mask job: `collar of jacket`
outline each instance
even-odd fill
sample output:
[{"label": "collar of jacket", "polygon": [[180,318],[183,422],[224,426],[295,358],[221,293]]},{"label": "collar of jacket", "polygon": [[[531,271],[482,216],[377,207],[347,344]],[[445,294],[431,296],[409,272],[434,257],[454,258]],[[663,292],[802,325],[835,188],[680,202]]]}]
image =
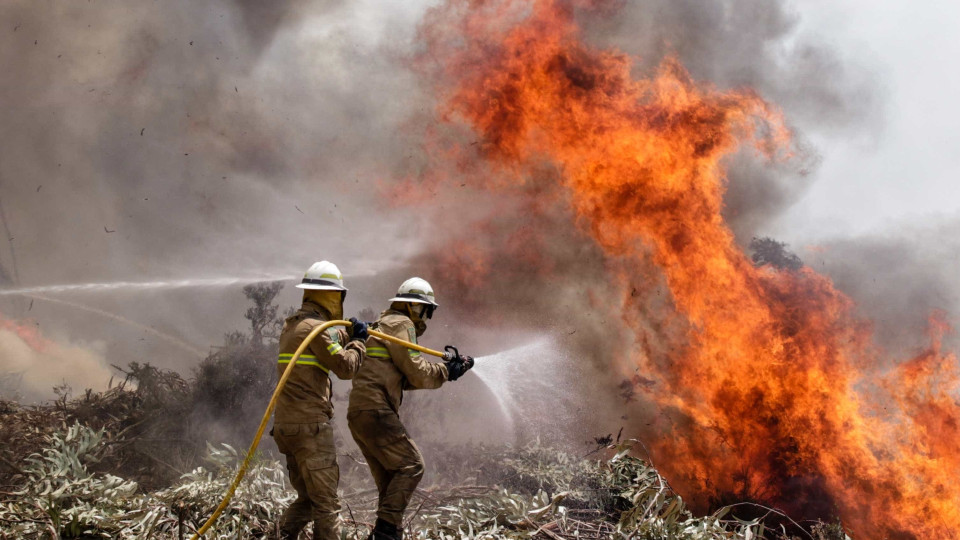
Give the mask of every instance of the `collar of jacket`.
[{"label": "collar of jacket", "polygon": [[404,312],[390,308],[389,308],[381,313],[380,318],[382,318],[388,315],[399,315],[406,318],[412,322],[412,320],[408,314]]},{"label": "collar of jacket", "polygon": [[310,300],[304,300],[300,309],[299,312],[304,315],[318,315],[322,320],[328,321],[332,318],[329,312],[319,304]]}]

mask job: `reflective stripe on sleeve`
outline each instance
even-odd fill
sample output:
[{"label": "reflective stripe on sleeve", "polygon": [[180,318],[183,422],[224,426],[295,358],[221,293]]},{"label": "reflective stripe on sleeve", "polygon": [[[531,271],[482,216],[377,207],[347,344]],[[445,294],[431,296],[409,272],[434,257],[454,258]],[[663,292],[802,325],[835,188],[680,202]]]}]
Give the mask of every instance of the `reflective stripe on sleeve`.
[{"label": "reflective stripe on sleeve", "polygon": [[342,347],[338,344],[337,343],[333,343],[327,346],[328,353],[329,352],[332,354],[336,354],[342,351]]},{"label": "reflective stripe on sleeve", "polygon": [[[327,373],[329,373],[329,369],[319,363],[314,355],[301,354],[296,363],[297,366],[304,365],[317,367]],[[292,353],[279,354],[278,364],[289,364],[293,356]]]},{"label": "reflective stripe on sleeve", "polygon": [[383,347],[367,347],[366,352],[368,356],[378,358],[390,358],[390,355],[387,349]]}]

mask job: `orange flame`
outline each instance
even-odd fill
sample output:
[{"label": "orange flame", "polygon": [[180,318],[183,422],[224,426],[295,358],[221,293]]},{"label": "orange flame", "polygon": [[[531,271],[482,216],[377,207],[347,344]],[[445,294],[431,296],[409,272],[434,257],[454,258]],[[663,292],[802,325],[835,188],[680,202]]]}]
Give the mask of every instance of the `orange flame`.
[{"label": "orange flame", "polygon": [[51,345],[52,342],[43,337],[38,327],[34,324],[30,324],[29,321],[22,323],[7,319],[0,315],[0,330],[5,330],[15,334],[25,343],[34,350],[41,353],[46,352]]},{"label": "orange flame", "polygon": [[[854,317],[852,301],[807,266],[795,272],[754,267],[737,245],[721,214],[725,185],[724,159],[748,144],[770,159],[790,158],[790,135],[778,111],[749,90],[723,91],[693,81],[675,59],[666,59],[650,80],[632,77],[630,58],[615,51],[595,49],[581,42],[573,8],[592,3],[551,0],[480,2],[452,0],[429,13],[421,33],[427,48],[420,65],[434,83],[446,122],[467,124],[480,138],[479,145],[454,153],[462,173],[483,168],[470,160],[490,164],[499,175],[485,187],[502,191],[523,183],[546,162],[562,170],[545,196],[568,199],[578,221],[610,259],[611,279],[624,286],[623,320],[632,328],[639,344],[659,336],[647,335],[636,308],[634,284],[649,282],[642,269],[651,259],[662,272],[676,311],[684,316],[684,347],[664,362],[651,358],[640,345],[626,360],[655,381],[651,396],[676,419],[655,445],[661,467],[681,493],[700,501],[726,494],[771,501],[801,514],[826,517],[838,513],[855,534],[864,538],[957,538],[960,530],[960,451],[956,449],[960,411],[951,393],[957,386],[956,356],[942,352],[937,338],[930,350],[905,363],[886,379],[872,375],[880,353],[873,347],[870,326]],[[479,255],[467,251],[465,262],[481,272],[486,265]],[[937,318],[938,336],[947,329]]]}]

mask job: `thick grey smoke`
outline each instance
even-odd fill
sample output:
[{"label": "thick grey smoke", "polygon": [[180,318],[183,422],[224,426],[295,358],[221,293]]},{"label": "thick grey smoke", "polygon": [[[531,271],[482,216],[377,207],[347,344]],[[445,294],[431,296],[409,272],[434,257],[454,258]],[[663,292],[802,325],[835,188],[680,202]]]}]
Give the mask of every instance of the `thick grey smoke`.
[{"label": "thick grey smoke", "polygon": [[[873,139],[884,129],[884,107],[888,95],[871,65],[846,58],[843,51],[803,37],[796,7],[792,2],[740,1],[702,2],[694,0],[649,0],[624,3],[616,17],[584,16],[592,41],[619,48],[639,58],[638,70],[650,69],[666,54],[675,54],[695,78],[725,88],[752,87],[765,99],[781,108],[794,130],[801,152],[791,164],[773,166],[742,155],[731,161],[725,216],[743,246],[754,236],[762,236],[782,213],[801,198],[806,187],[817,180],[830,181],[817,175],[818,156],[805,140],[812,135]],[[832,278],[839,289],[853,297],[859,314],[873,322],[878,345],[898,357],[905,357],[928,345],[928,319],[935,310],[946,310],[955,324],[960,305],[960,288],[955,277],[960,248],[955,239],[959,223],[934,215],[928,224],[848,239],[835,239],[818,248],[795,250],[808,265]]]},{"label": "thick grey smoke", "polygon": [[638,59],[637,71],[644,72],[655,67],[665,55],[676,55],[697,81],[706,81],[720,88],[753,88],[765,99],[781,108],[793,129],[799,152],[788,166],[772,167],[741,156],[731,164],[725,216],[742,244],[746,245],[751,238],[798,200],[810,182],[815,181],[818,159],[815,149],[806,144],[807,134],[843,133],[852,136],[867,136],[880,128],[883,121],[881,106],[884,97],[869,66],[844,58],[844,53],[800,34],[800,21],[794,2],[768,2],[763,0],[706,2],[698,0],[645,0],[622,3],[615,17],[583,15],[591,40],[599,44],[620,49]]},{"label": "thick grey smoke", "polygon": [[[0,9],[0,62],[3,136],[0,142],[0,202],[6,234],[0,250],[1,277],[6,285],[36,285],[297,273],[319,258],[335,259],[348,274],[369,273],[395,264],[411,235],[391,225],[404,216],[380,199],[381,173],[407,154],[399,129],[423,99],[399,58],[413,31],[414,11],[348,2],[263,2],[215,1],[38,4],[34,2],[6,2]],[[242,296],[236,287],[153,293],[69,294],[63,298],[115,313],[203,348],[242,323]],[[79,335],[111,336],[105,355],[114,362],[149,359],[156,364],[184,368],[196,361],[129,325],[37,299],[5,299],[2,308],[10,317],[30,316],[44,324],[63,325]],[[288,286],[284,301],[299,301]]]},{"label": "thick grey smoke", "polygon": [[[930,345],[929,320],[936,311],[945,313],[948,323],[957,329],[960,315],[960,289],[957,278],[960,261],[960,241],[956,233],[960,226],[956,219],[943,222],[906,228],[895,232],[845,239],[838,239],[799,252],[807,264],[830,275],[839,289],[850,295],[856,301],[860,314],[873,320],[878,345],[900,357],[909,357]],[[946,345],[956,351],[960,344],[955,333],[944,337]]]},{"label": "thick grey smoke", "polygon": [[[817,178],[818,155],[807,141],[809,135],[831,133],[868,134],[882,126],[881,104],[884,99],[871,70],[845,58],[841,53],[804,37],[799,31],[799,16],[791,2],[736,1],[706,2],[695,0],[646,0],[635,2],[583,2],[593,7],[578,9],[577,16],[587,42],[598,47],[618,49],[635,59],[635,72],[638,77],[650,76],[665,57],[677,57],[695,80],[724,89],[750,88],[782,110],[793,131],[796,154],[788,163],[773,164],[744,152],[728,162],[728,191],[725,201],[725,217],[744,247],[801,197],[806,187]],[[501,214],[495,226],[512,231],[512,222]],[[582,260],[579,241],[571,241],[575,259]],[[530,214],[510,211],[522,220]],[[568,222],[568,216],[557,216],[557,221]],[[574,235],[558,234],[566,242]],[[537,197],[537,186],[531,187],[532,197]]]},{"label": "thick grey smoke", "polygon": [[409,81],[387,50],[352,25],[350,6],[325,2],[299,4],[294,17],[279,3],[265,11],[258,3],[178,3],[131,3],[120,7],[91,4],[41,8],[32,3],[5,6],[4,20],[13,21],[17,30],[4,33],[3,61],[6,138],[3,145],[2,174],[6,209],[24,269],[37,282],[80,281],[141,274],[176,274],[186,265],[227,271],[268,265],[302,267],[302,252],[322,248],[346,249],[344,222],[356,220],[358,203],[366,210],[377,196],[365,193],[372,183],[358,164],[391,159],[399,149],[390,128],[401,122],[410,103]]}]

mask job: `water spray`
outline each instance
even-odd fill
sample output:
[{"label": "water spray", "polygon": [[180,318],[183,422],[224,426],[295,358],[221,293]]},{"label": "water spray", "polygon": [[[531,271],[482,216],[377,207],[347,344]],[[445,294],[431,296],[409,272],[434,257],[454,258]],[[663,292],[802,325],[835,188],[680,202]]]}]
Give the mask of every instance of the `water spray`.
[{"label": "water spray", "polygon": [[528,379],[519,371],[530,364],[521,364],[508,361],[515,357],[521,358],[542,357],[542,349],[551,340],[544,338],[476,359],[478,365],[482,365],[482,368],[472,370],[477,378],[488,388],[495,399],[498,407],[508,424],[511,431],[515,430],[517,424],[516,411],[523,411],[527,408],[518,401],[516,392],[512,390],[513,383],[521,378]]},{"label": "water spray", "polygon": [[[289,363],[280,378],[269,402],[251,445],[233,481],[229,487],[222,501],[208,520],[197,530],[190,540],[198,540],[215,522],[228,505],[245,474],[256,450],[276,405],[279,396],[301,355],[317,335],[333,326],[344,326],[349,328],[353,324],[348,321],[342,320],[332,320],[316,326],[304,339],[291,358]],[[434,350],[373,330],[368,330],[369,335],[385,340],[422,353],[441,358],[445,356],[444,352]]]},{"label": "water spray", "polygon": [[[474,371],[476,376],[487,388],[494,397],[501,413],[508,423],[511,433],[515,430],[515,420],[513,416],[513,411],[517,410],[517,405],[511,394],[506,389],[507,381],[502,377],[503,371],[490,371],[485,369],[475,370]],[[515,351],[526,349],[528,347],[524,346],[511,349],[488,356],[476,358],[477,363],[481,363],[487,366],[491,365],[491,361],[502,358]]]},{"label": "water spray", "polygon": [[270,276],[248,277],[229,277],[171,280],[140,282],[132,282],[126,281],[52,285],[6,289],[0,289],[0,296],[55,293],[66,292],[96,292],[122,290],[138,290],[171,289],[197,287],[222,287],[240,284],[263,282],[284,281],[294,279],[296,276],[284,275],[272,275]]},{"label": "water spray", "polygon": [[74,302],[31,293],[20,293],[26,297],[66,306],[83,311],[99,315],[106,318],[141,329],[141,330],[165,341],[200,358],[205,357],[207,353],[201,349],[182,340],[170,334],[162,332],[156,329],[117,314],[97,308]]},{"label": "water spray", "polygon": [[178,338],[114,313],[82,304],[52,297],[45,295],[66,292],[83,292],[138,291],[200,287],[225,287],[233,285],[286,280],[292,279],[292,276],[275,274],[255,277],[229,277],[133,282],[127,281],[86,283],[80,284],[66,284],[0,289],[0,296],[22,296],[62,305],[102,316],[140,329],[202,359],[207,354],[203,350]]}]

